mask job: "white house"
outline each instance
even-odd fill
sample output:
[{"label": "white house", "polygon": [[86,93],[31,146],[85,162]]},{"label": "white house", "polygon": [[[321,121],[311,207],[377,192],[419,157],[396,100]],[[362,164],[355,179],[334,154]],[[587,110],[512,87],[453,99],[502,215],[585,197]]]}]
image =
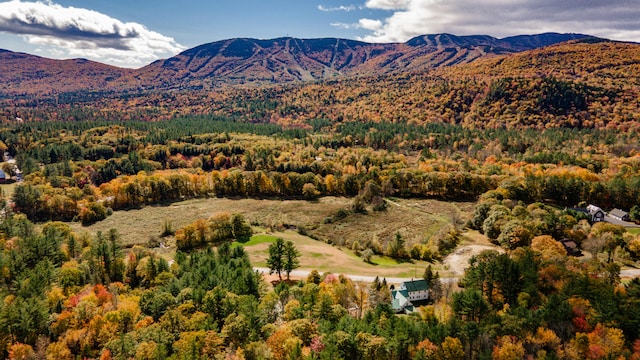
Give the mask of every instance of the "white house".
[{"label": "white house", "polygon": [[392,290],[392,307],[397,313],[402,312],[409,313],[414,311],[417,306],[425,305],[429,299],[429,288],[426,280],[421,279],[419,280],[415,280],[404,282],[396,289]]},{"label": "white house", "polygon": [[605,215],[605,213],[601,208],[591,204],[587,206],[587,212],[592,218],[592,222],[600,222],[604,221]]}]

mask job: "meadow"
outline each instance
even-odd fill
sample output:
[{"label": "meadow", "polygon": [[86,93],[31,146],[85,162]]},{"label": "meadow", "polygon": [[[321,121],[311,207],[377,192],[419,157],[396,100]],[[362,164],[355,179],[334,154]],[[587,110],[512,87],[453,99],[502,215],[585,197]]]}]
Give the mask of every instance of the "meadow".
[{"label": "meadow", "polygon": [[[111,229],[116,229],[120,235],[121,245],[126,249],[134,246],[151,247],[157,254],[169,259],[174,257],[176,249],[174,236],[161,237],[165,223],[170,222],[172,229],[178,229],[198,219],[206,219],[219,212],[242,213],[247,220],[254,225],[255,234],[249,242],[242,244],[235,242],[234,246],[242,245],[247,251],[252,264],[257,267],[266,267],[267,246],[277,237],[293,241],[301,253],[301,269],[346,274],[402,278],[420,276],[429,263],[421,260],[404,261],[380,255],[373,256],[370,263],[366,263],[347,246],[339,246],[354,242],[392,236],[399,231],[411,242],[423,242],[453,221],[461,222],[469,216],[473,203],[452,203],[428,199],[393,199],[387,211],[364,214],[352,214],[332,225],[325,220],[350,205],[352,199],[340,197],[323,197],[316,200],[237,199],[219,198],[193,199],[166,205],[148,206],[138,209],[116,211],[105,220],[86,226],[78,222],[68,222],[75,233],[87,233],[94,237],[99,231],[105,234]],[[444,277],[451,273],[441,264],[434,264],[434,268],[442,272]],[[465,237],[465,243],[482,242],[482,237]],[[301,228],[307,229],[307,235],[299,234]]]}]

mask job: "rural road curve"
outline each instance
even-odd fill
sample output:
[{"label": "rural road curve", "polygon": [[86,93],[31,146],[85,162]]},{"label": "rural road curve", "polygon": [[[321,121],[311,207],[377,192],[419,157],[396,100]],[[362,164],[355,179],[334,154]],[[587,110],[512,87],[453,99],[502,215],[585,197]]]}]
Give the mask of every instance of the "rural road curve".
[{"label": "rural road curve", "polygon": [[[374,281],[376,276],[355,275],[341,274],[347,277],[353,281],[370,282]],[[379,280],[386,279],[387,283],[392,284],[398,284],[406,281],[410,281],[416,278],[403,278],[387,277],[379,276]],[[306,278],[311,271],[312,270],[295,270],[291,272],[291,276],[297,277],[301,277]],[[263,274],[269,274],[269,268],[259,267],[254,267],[254,271],[255,270]],[[444,283],[448,283],[457,282],[459,278],[441,278],[440,280]]]}]

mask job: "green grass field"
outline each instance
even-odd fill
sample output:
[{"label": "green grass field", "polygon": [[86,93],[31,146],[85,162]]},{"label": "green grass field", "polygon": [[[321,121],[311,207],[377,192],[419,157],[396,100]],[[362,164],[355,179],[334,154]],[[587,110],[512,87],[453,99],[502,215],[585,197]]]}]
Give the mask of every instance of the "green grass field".
[{"label": "green grass field", "polygon": [[635,235],[640,234],[640,228],[627,228],[627,231],[630,233]]},{"label": "green grass field", "polygon": [[269,243],[269,244],[275,241],[278,237],[276,236],[269,235],[263,234],[259,234],[257,235],[253,235],[250,239],[250,240],[244,243],[238,242],[237,241],[232,243],[232,247],[242,246],[245,247],[249,247],[264,243]]}]

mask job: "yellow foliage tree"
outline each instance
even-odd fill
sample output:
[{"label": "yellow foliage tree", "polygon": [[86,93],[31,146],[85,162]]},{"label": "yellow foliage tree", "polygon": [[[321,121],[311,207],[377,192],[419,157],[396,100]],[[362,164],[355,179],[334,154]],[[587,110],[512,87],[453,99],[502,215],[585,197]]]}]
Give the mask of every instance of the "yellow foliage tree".
[{"label": "yellow foliage tree", "polygon": [[503,336],[498,339],[497,344],[493,349],[492,358],[495,360],[519,360],[523,358],[525,353],[525,350],[521,341],[518,341],[516,337],[510,336]]},{"label": "yellow foliage tree", "polygon": [[456,360],[464,360],[464,353],[463,346],[461,342],[458,338],[446,337],[439,349],[437,359]]},{"label": "yellow foliage tree", "polygon": [[35,358],[35,353],[33,349],[30,345],[21,343],[15,343],[10,346],[9,350],[8,359],[11,360],[29,360]]},{"label": "yellow foliage tree", "polygon": [[552,237],[548,235],[541,235],[533,238],[531,244],[531,248],[541,254],[544,260],[557,260],[562,258],[566,256],[567,254],[565,249],[560,242],[557,241]]}]

